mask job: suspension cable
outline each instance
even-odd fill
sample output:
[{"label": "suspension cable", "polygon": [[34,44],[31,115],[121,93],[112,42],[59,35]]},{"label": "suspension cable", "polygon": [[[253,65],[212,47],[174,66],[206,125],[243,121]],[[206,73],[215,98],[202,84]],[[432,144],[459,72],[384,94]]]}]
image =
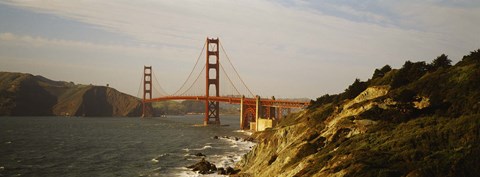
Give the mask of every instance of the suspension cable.
[{"label": "suspension cable", "polygon": [[187,78],[180,88],[172,95],[177,95],[177,94],[185,85],[192,75],[196,67],[197,66],[200,59],[204,51],[206,44],[207,46],[207,41],[205,41],[205,42],[199,56],[198,57],[194,66],[192,70]]},{"label": "suspension cable", "polygon": [[141,95],[142,85],[142,84],[144,80],[142,79],[144,79],[144,75],[143,74],[145,73],[142,73],[141,76],[140,82],[137,94],[137,97],[143,99],[143,95]]},{"label": "suspension cable", "polygon": [[224,69],[221,63],[219,63],[220,65],[220,67],[227,77],[227,78],[232,85],[235,90],[237,93],[237,94],[241,94],[235,86],[235,85],[230,78]]},{"label": "suspension cable", "polygon": [[152,71],[153,78],[154,78],[160,90],[156,90],[158,89],[156,87],[152,87],[158,92],[159,92],[160,96],[163,94],[165,96],[169,94],[161,87],[160,82],[158,82],[157,78],[154,72]]},{"label": "suspension cable", "polygon": [[221,47],[224,54],[225,52],[225,55],[230,64],[239,78],[240,80],[251,95],[252,96],[254,96],[253,92],[251,92],[251,91],[247,86],[243,80],[238,73],[236,69],[233,65],[228,56],[223,46],[220,42],[219,40],[219,44]]},{"label": "suspension cable", "polygon": [[193,87],[194,84],[195,86],[195,84],[200,77],[202,72],[205,70],[206,66],[206,64],[205,64],[200,73],[192,84],[193,85],[189,85],[191,86],[180,95],[183,95]]}]

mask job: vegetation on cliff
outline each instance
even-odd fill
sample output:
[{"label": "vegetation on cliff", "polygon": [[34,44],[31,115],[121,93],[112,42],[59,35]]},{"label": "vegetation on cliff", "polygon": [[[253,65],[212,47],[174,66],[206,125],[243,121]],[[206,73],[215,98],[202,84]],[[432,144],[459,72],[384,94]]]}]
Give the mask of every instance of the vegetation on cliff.
[{"label": "vegetation on cliff", "polygon": [[307,110],[292,115],[281,121],[277,127],[253,134],[259,143],[246,155],[240,164],[243,175],[258,176],[327,176],[475,176],[479,174],[480,150],[480,50],[475,50],[452,67],[451,60],[445,55],[439,56],[430,63],[408,61],[399,69],[393,69],[388,65],[374,71],[372,78],[366,81],[357,80],[342,93],[334,95],[325,95],[315,99]]},{"label": "vegetation on cliff", "polygon": [[[205,101],[185,100],[183,101],[168,101],[156,102],[152,104],[153,109],[154,111],[154,115],[173,115],[196,114],[201,114],[205,113]],[[239,114],[239,106],[237,105],[230,104],[226,103],[220,103],[220,114]]]},{"label": "vegetation on cliff", "polygon": [[109,87],[86,85],[77,85],[72,82],[53,81],[41,76],[36,76],[29,74],[20,73],[0,72],[0,115],[17,116],[50,116],[54,115],[65,116],[140,116],[141,112],[141,101],[134,97],[120,92],[114,89]]}]

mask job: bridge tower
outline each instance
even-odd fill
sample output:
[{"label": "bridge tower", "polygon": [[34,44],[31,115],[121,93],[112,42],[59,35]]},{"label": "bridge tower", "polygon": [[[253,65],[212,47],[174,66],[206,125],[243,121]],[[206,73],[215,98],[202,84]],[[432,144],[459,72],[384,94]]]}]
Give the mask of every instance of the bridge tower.
[{"label": "bridge tower", "polygon": [[143,96],[142,107],[143,105],[142,113],[142,117],[148,117],[152,113],[150,109],[151,107],[150,103],[146,103],[146,101],[144,100],[151,99],[152,99],[152,67],[150,66],[144,66],[143,83]]},{"label": "bridge tower", "polygon": [[214,124],[216,125],[220,125],[219,112],[219,101],[209,101],[210,93],[210,86],[214,86],[215,90],[214,97],[220,97],[219,84],[219,71],[220,67],[219,58],[219,39],[207,38],[206,66],[206,99],[205,101],[206,109],[204,121],[204,125]]}]

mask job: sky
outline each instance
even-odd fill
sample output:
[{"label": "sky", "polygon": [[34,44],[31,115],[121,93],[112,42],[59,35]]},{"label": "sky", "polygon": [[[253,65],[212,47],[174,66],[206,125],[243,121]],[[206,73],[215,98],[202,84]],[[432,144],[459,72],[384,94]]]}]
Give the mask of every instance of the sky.
[{"label": "sky", "polygon": [[225,0],[101,0],[63,1],[59,0],[41,1],[20,1],[0,0],[0,71],[31,73],[44,76],[51,79],[85,84],[104,85],[108,84],[120,91],[136,96],[140,85],[144,65],[151,65],[162,87],[169,93],[173,93],[180,87],[191,71],[207,37],[218,37],[243,80],[254,93],[266,97],[315,98],[325,94],[340,93],[357,78],[364,80],[370,78],[374,70],[387,64],[398,69],[406,60],[430,62],[441,54],[446,54],[454,63],[470,52],[480,48],[480,0],[426,0],[422,1],[348,0],[247,0],[243,1]]}]

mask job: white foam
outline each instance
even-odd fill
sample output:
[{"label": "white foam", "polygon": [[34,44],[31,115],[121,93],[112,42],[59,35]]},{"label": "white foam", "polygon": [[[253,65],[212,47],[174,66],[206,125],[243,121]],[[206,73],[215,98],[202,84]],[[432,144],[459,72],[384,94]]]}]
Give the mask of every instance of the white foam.
[{"label": "white foam", "polygon": [[165,153],[161,154],[155,158],[157,159],[165,156],[169,154],[168,153]]},{"label": "white foam", "polygon": [[209,148],[213,148],[211,147],[213,146],[207,145],[203,147],[199,150],[204,150]]},{"label": "white foam", "polygon": [[[198,151],[208,149],[213,147],[209,145],[206,145],[201,148],[190,149],[193,150]],[[185,151],[188,152],[190,151]]]},{"label": "white foam", "polygon": [[[228,142],[229,146],[211,147],[212,143],[206,143],[206,145],[201,148],[192,149],[186,148],[182,150],[188,152],[192,150],[204,150],[210,148],[222,148],[229,147],[225,149],[231,149],[231,152],[228,151],[223,154],[213,154],[209,156],[207,160],[214,164],[219,168],[234,167],[236,163],[240,161],[243,155],[249,152],[256,143],[249,141],[244,140],[246,139],[235,137],[230,137],[224,136],[219,138],[219,140]],[[185,167],[176,169],[175,175],[168,175],[171,176],[176,176],[197,177],[202,176],[215,177],[226,176],[224,175],[212,174],[204,175],[191,171],[192,170]],[[238,130],[234,132],[242,133],[246,135],[251,135],[252,133],[248,131]],[[187,157],[186,160],[191,161],[198,161],[198,158],[192,159]],[[190,156],[193,154],[188,153],[183,156]]]},{"label": "white foam", "polygon": [[254,143],[250,141],[244,141],[246,140],[240,138],[238,139],[235,137],[222,137],[218,139],[220,139],[229,143],[231,148],[236,148],[237,150],[233,152],[228,152],[221,157],[218,161],[214,162],[217,167],[221,167],[225,168],[228,167],[232,167],[236,164],[235,163],[239,162],[244,154],[248,153],[255,144],[256,143]]},{"label": "white foam", "polygon": [[236,130],[232,132],[241,133],[242,133],[249,136],[253,134],[253,132],[248,130]]},{"label": "white foam", "polygon": [[161,154],[156,157],[152,159],[151,158],[151,162],[156,163],[158,163],[160,158],[164,157],[164,156],[168,155],[168,153],[164,153],[162,154]]},{"label": "white foam", "polygon": [[183,167],[176,167],[178,168],[174,168],[177,172],[174,174],[169,174],[165,176],[172,176],[189,177],[199,177],[202,175],[197,172],[191,171],[190,169]]}]

